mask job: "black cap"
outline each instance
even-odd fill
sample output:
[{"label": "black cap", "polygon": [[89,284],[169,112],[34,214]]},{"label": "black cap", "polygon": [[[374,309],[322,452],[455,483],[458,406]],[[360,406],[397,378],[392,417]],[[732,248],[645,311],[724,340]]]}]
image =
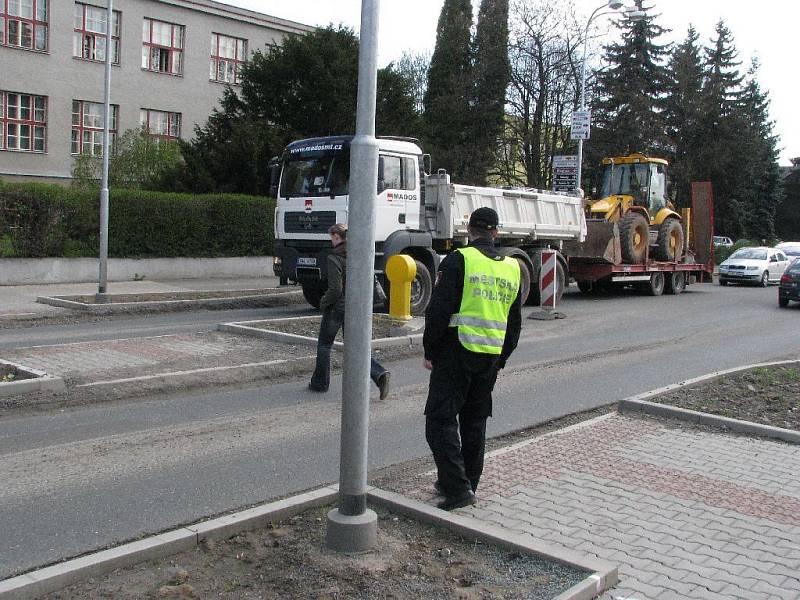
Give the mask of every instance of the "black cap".
[{"label": "black cap", "polygon": [[499,224],[498,214],[492,208],[486,207],[481,207],[472,212],[469,221],[469,226],[472,227],[491,230],[497,228]]}]

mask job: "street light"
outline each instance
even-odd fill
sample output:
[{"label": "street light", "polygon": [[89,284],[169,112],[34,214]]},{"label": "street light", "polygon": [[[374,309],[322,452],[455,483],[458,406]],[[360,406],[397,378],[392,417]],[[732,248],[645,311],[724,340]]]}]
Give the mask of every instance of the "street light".
[{"label": "street light", "polygon": [[100,215],[99,269],[98,291],[95,296],[95,302],[104,303],[108,302],[107,287],[108,241],[109,213],[109,191],[108,187],[110,140],[111,110],[110,100],[111,90],[112,40],[113,16],[113,0],[107,0],[106,15],[106,35],[104,91],[104,115],[103,156],[101,182]]},{"label": "street light", "polygon": [[[597,17],[610,14],[616,14],[616,11],[623,7],[623,2],[616,0],[608,0],[608,2],[598,7],[593,11],[588,20],[584,32],[584,42],[581,72],[580,103],[580,111],[584,114],[586,110],[585,99],[586,71],[586,61],[588,41],[588,30],[593,20]],[[624,10],[623,13],[627,19],[634,21],[639,21],[645,18],[646,12],[639,7],[635,5]],[[583,145],[582,136],[578,141],[577,174],[576,184],[579,189],[581,185]],[[606,12],[598,12],[605,9],[611,9]]]}]

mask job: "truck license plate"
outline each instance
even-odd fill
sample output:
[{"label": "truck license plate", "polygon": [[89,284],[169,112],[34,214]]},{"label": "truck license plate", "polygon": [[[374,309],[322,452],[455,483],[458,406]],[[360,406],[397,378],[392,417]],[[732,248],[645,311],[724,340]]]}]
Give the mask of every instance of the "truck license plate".
[{"label": "truck license plate", "polygon": [[297,258],[297,265],[302,266],[317,266],[317,258],[302,257]]}]

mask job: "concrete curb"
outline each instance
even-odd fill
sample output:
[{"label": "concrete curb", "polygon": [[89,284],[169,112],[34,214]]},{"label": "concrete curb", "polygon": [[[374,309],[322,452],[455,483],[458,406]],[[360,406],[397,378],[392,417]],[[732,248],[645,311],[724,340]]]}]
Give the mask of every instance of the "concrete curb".
[{"label": "concrete curb", "polygon": [[[288,297],[298,296],[301,292],[297,290],[281,290],[274,293],[258,294],[217,298],[166,300],[153,300],[137,302],[121,302],[106,304],[92,304],[71,300],[57,296],[38,296],[35,302],[57,307],[70,309],[97,315],[103,315],[136,312],[162,312],[212,308],[223,306],[236,306],[249,305],[257,303],[261,306],[270,306],[275,304],[274,299],[282,300]],[[248,290],[236,290],[243,293]],[[149,293],[149,296],[157,293]],[[274,301],[265,304],[269,300]]]},{"label": "concrete curb", "polygon": [[[316,347],[317,339],[312,337],[253,327],[247,324],[260,323],[265,319],[260,320],[223,323],[217,326],[218,331],[261,338],[292,344],[301,344]],[[422,333],[385,338],[380,338],[372,340],[372,349],[399,346],[422,346]],[[268,319],[272,321],[307,319],[314,319],[318,317],[293,317],[278,319]],[[333,348],[341,350],[345,345],[341,342],[336,341]]]},{"label": "concrete curb", "polygon": [[8,361],[0,360],[0,365],[12,367],[32,377],[28,379],[0,383],[0,397],[5,397],[12,396],[39,391],[61,391],[65,389],[65,382],[61,377],[50,375],[43,371]]},{"label": "concrete curb", "polygon": [[798,359],[753,364],[715,372],[673,384],[618,401],[618,412],[641,413],[662,417],[673,418],[695,423],[727,429],[734,432],[780,440],[795,444],[800,444],[800,432],[701,412],[648,401],[650,399],[662,396],[688,386],[710,382],[727,375],[743,372],[758,368],[798,364]]},{"label": "concrete curb", "polygon": [[[98,552],[0,581],[0,600],[30,600],[61,589],[90,577],[99,577],[117,569],[191,549],[207,539],[225,539],[239,533],[285,519],[302,512],[334,502],[338,495],[338,485],[331,485],[303,494],[166,532],[114,548]],[[391,492],[369,487],[367,493],[370,500],[392,510],[418,520],[443,527],[463,536],[476,538],[505,548],[539,556],[592,573],[581,582],[557,596],[555,600],[590,600],[616,584],[618,580],[618,567],[573,552],[553,547],[543,542],[482,524],[473,519],[446,512]]]}]

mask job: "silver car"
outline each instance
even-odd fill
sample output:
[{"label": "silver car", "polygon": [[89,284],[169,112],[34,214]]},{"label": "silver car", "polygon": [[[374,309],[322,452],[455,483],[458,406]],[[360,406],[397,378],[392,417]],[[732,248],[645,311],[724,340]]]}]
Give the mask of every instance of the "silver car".
[{"label": "silver car", "polygon": [[735,251],[729,258],[721,263],[719,267],[719,283],[724,286],[731,282],[745,282],[754,283],[766,287],[772,282],[778,283],[790,261],[782,251],[774,248],[762,247],[746,247]]}]

